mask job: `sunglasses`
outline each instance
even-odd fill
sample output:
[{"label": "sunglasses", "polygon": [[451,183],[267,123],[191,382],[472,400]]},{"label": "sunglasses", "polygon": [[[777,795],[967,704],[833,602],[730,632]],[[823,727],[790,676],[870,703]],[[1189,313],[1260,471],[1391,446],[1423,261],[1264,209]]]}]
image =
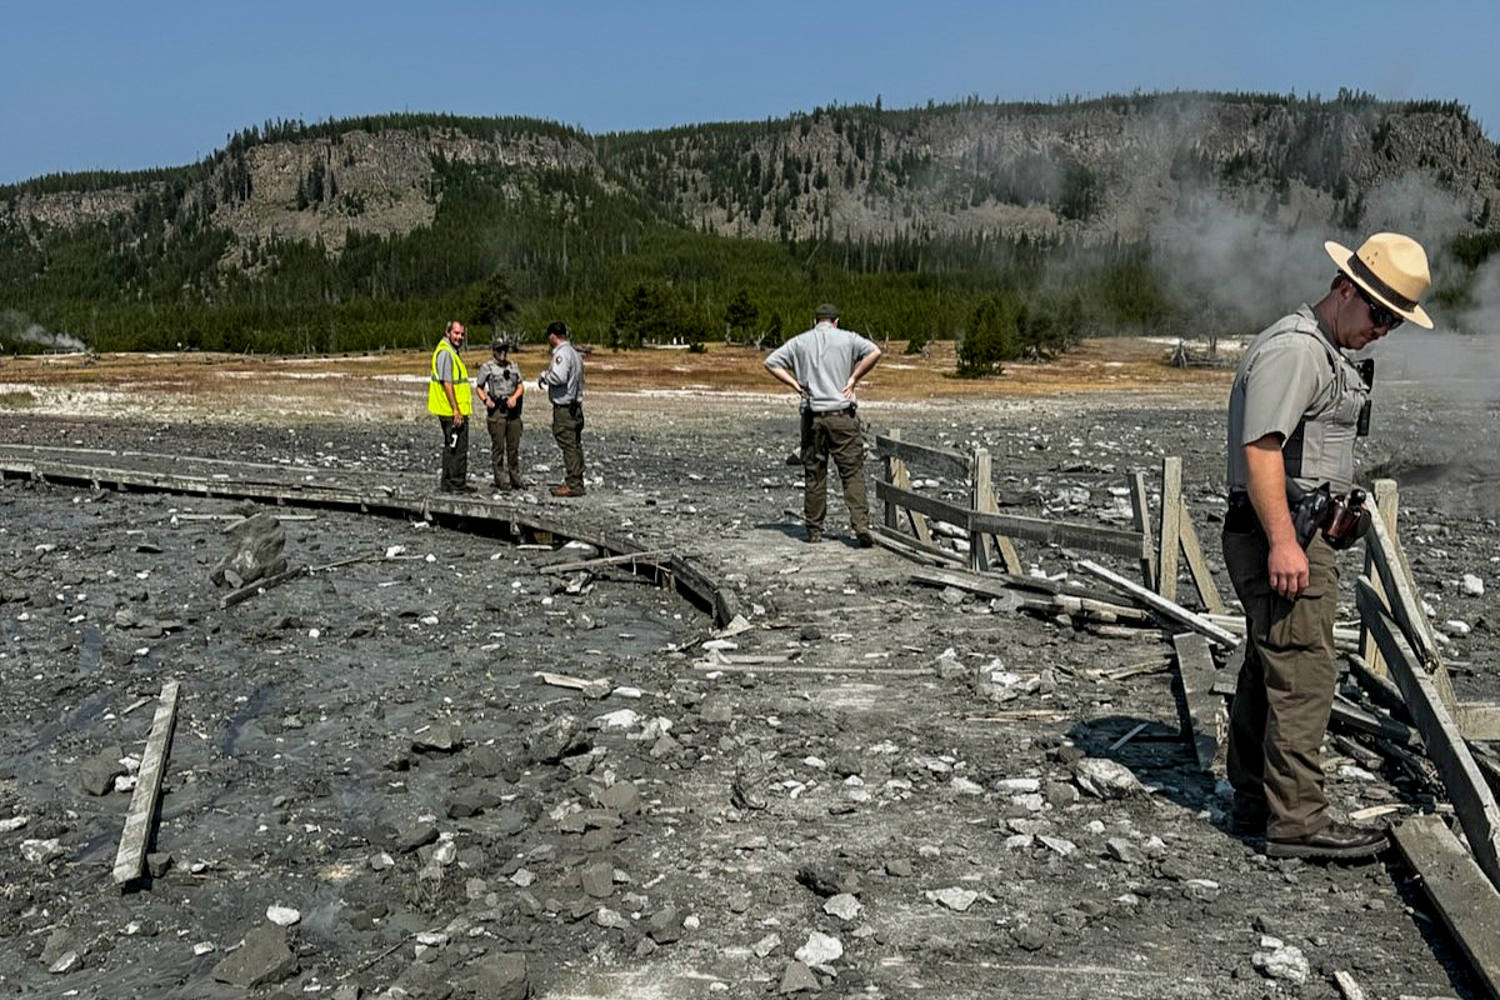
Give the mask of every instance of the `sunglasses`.
[{"label": "sunglasses", "polygon": [[1358,284],[1353,284],[1354,288],[1367,307],[1373,325],[1386,327],[1387,331],[1392,330],[1401,325],[1404,321],[1402,317],[1375,299]]}]

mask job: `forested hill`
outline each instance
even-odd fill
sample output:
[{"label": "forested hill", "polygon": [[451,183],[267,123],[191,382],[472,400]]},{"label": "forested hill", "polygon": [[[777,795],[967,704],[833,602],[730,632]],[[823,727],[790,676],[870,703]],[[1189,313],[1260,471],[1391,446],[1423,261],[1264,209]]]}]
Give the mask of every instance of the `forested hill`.
[{"label": "forested hill", "polygon": [[688,336],[723,335],[727,303],[740,298],[745,332],[763,335],[770,316],[800,319],[809,298],[858,293],[868,302],[868,325],[946,337],[961,334],[984,283],[1032,290],[1057,281],[1046,266],[1065,262],[1083,296],[1083,322],[1102,326],[1169,321],[1178,303],[1151,271],[1162,232],[1231,216],[1272,232],[1352,233],[1369,225],[1430,225],[1470,268],[1491,250],[1500,156],[1461,105],[1426,101],[1390,103],[1347,92],[1332,100],[1273,95],[1171,93],[1045,104],[964,103],[905,110],[846,105],[755,123],[720,123],[601,135],[530,119],[395,115],[314,124],[275,122],[231,136],[222,150],[191,166],[139,172],[52,175],[0,189],[0,339],[22,325],[75,336],[100,346],[208,346],[327,350],[426,340],[435,315],[476,311],[524,330],[546,313],[567,312],[616,340],[632,296],[673,315]]}]

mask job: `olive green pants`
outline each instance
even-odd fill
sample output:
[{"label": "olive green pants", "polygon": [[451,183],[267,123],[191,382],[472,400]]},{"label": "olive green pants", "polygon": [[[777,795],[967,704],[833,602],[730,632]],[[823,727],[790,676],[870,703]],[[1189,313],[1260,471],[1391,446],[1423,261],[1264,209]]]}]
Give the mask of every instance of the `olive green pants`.
[{"label": "olive green pants", "polygon": [[584,460],[581,437],[585,422],[581,403],[553,405],[552,426],[554,437],[561,451],[565,470],[565,484],[576,489],[584,489]]},{"label": "olive green pants", "polygon": [[821,532],[827,509],[827,473],[829,457],[833,458],[843,485],[844,499],[855,532],[869,532],[870,524],[864,469],[864,452],[858,417],[846,411],[812,414],[810,437],[802,449],[805,485],[804,516],[809,529]]},{"label": "olive green pants", "polygon": [[1228,572],[1246,613],[1248,642],[1231,709],[1227,763],[1228,777],[1242,806],[1254,807],[1263,801],[1268,813],[1268,838],[1294,840],[1317,832],[1329,824],[1320,751],[1330,715],[1337,675],[1334,659],[1333,630],[1337,596],[1338,574],[1335,551],[1319,536],[1308,546],[1309,585],[1300,596],[1290,601],[1271,591],[1267,566],[1269,543],[1259,530],[1243,533],[1223,532],[1223,551]]},{"label": "olive green pants", "polygon": [[466,485],[468,468],[468,439],[470,418],[466,418],[457,433],[457,441],[450,447],[449,442],[453,435],[454,421],[452,417],[439,417],[443,443],[441,461],[440,490],[447,490]]},{"label": "olive green pants", "polygon": [[487,428],[491,441],[491,461],[494,484],[499,485],[508,482],[512,485],[519,485],[520,476],[519,463],[519,449],[524,423],[522,418],[508,418],[500,406],[487,415]]}]

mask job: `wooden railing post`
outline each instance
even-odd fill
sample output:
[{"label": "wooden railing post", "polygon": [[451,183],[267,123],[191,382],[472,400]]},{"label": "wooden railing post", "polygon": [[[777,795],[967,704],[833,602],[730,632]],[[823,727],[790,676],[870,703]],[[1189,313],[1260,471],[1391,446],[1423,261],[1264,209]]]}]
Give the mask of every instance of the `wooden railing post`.
[{"label": "wooden railing post", "polygon": [[[1399,497],[1397,483],[1394,479],[1378,479],[1373,484],[1375,502],[1388,535],[1396,539],[1399,507]],[[1388,677],[1390,673],[1363,617],[1360,624],[1360,644],[1361,654],[1372,673],[1383,678]],[[1386,594],[1377,574],[1373,570],[1373,556],[1367,545],[1364,566],[1364,575],[1372,580],[1374,590],[1382,603],[1386,605]]]},{"label": "wooden railing post", "polygon": [[1162,492],[1159,547],[1158,552],[1158,575],[1156,591],[1160,596],[1170,601],[1176,602],[1178,567],[1178,551],[1180,542],[1181,496],[1181,458],[1174,456],[1163,457],[1162,466]]},{"label": "wooden railing post", "polygon": [[1127,476],[1127,485],[1130,491],[1133,527],[1142,534],[1142,549],[1140,560],[1143,585],[1149,589],[1155,590],[1157,586],[1157,570],[1155,549],[1153,540],[1148,497],[1146,492],[1144,473],[1136,470]]}]

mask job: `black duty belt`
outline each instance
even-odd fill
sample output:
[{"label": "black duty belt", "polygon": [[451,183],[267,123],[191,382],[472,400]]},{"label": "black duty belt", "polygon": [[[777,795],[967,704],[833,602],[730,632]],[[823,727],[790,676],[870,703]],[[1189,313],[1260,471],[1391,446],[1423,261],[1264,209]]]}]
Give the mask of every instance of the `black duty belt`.
[{"label": "black duty belt", "polygon": [[847,415],[852,416],[857,413],[857,406],[852,403],[845,407],[840,409],[826,411],[817,411],[813,413],[813,417],[822,417],[840,415]]}]

